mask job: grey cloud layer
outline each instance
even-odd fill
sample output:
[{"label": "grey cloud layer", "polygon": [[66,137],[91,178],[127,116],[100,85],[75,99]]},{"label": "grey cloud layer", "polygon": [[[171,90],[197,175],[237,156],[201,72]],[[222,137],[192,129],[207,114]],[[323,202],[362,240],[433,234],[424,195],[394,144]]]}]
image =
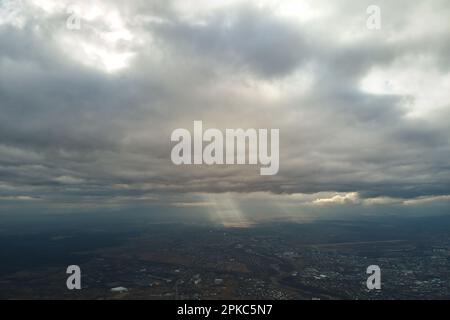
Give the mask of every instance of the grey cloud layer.
[{"label": "grey cloud layer", "polygon": [[[200,11],[177,8],[177,2],[129,1],[118,5],[126,29],[134,36],[134,40],[118,40],[110,50],[133,52],[133,57],[125,68],[111,74],[76,59],[82,51],[66,50],[61,39],[69,38],[75,48],[85,40],[95,41],[109,28],[98,21],[89,22],[79,31],[65,30],[66,10],[46,13],[31,4],[23,14],[24,24],[0,23],[0,194],[6,199],[27,196],[48,201],[121,198],[130,202],[150,194],[169,195],[183,192],[270,192],[274,193],[357,192],[364,197],[381,197],[408,198],[449,194],[450,120],[449,102],[445,101],[420,117],[411,117],[409,106],[416,94],[376,94],[362,90],[360,83],[375,68],[387,68],[405,58],[416,59],[419,71],[421,58],[426,55],[441,78],[449,77],[448,60],[450,29],[438,22],[450,19],[450,6],[444,1],[404,2],[401,6],[382,1],[383,29],[377,33],[365,29],[365,5],[354,1],[339,1],[331,15],[303,23],[275,14],[274,10],[246,2]],[[170,132],[177,127],[192,128],[193,120],[202,120],[207,126],[221,128],[281,128],[280,173],[275,177],[261,177],[254,167],[174,167],[170,160]],[[422,30],[413,37],[415,25],[410,20],[421,12],[428,18],[435,18],[430,35]],[[341,38],[347,30],[353,30],[358,23],[357,33],[347,41]]]}]

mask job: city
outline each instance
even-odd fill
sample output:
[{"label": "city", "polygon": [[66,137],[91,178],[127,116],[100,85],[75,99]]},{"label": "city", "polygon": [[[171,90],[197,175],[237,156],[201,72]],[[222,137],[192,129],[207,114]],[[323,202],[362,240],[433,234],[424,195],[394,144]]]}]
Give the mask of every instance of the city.
[{"label": "city", "polygon": [[[439,227],[422,227],[419,221],[405,225],[402,221],[392,224],[381,222],[329,221],[301,224],[281,222],[259,225],[248,228],[228,228],[215,226],[175,223],[147,225],[137,234],[111,235],[98,231],[91,234],[88,240],[100,240],[105,237],[122,238],[102,248],[75,250],[67,260],[80,265],[82,272],[82,289],[70,291],[65,287],[66,271],[62,263],[6,273],[0,276],[1,298],[11,298],[116,299],[277,299],[448,299],[450,295],[450,235],[445,231],[450,225],[449,217],[439,217],[446,222]],[[379,265],[381,270],[381,290],[369,290],[366,286],[367,275],[366,270],[369,265]],[[49,241],[54,243],[77,242],[82,235],[76,233],[63,237],[54,236]]]}]

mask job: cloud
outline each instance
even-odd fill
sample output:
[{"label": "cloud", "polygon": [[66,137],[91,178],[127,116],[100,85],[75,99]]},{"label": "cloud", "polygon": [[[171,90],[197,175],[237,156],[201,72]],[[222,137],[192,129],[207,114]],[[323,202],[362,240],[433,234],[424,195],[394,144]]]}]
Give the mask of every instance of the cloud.
[{"label": "cloud", "polygon": [[166,24],[156,24],[155,33],[165,43],[175,50],[179,50],[192,55],[198,55],[209,60],[211,64],[224,64],[238,69],[248,70],[264,77],[271,77],[282,76],[295,70],[309,54],[309,48],[299,29],[287,21],[277,17],[269,10],[249,5],[241,5],[236,7],[219,10],[199,21],[194,21],[179,19],[175,19]]},{"label": "cloud", "polygon": [[[264,193],[293,206],[300,204],[292,198],[301,198],[305,206],[349,205],[377,206],[404,203],[417,206],[422,199],[440,199],[449,195],[450,107],[448,100],[450,31],[448,27],[450,7],[446,1],[435,0],[421,3],[380,1],[383,28],[379,31],[368,30],[365,23],[368,1],[249,1],[207,1],[199,5],[190,1],[93,1],[88,3],[73,1],[26,1],[3,1],[0,7],[0,195],[4,200],[22,196],[42,199],[43,205],[89,203],[132,203],[149,196],[179,207],[193,206],[208,207],[205,199],[196,199],[196,194],[207,194],[212,197],[234,193],[244,195]],[[273,177],[261,177],[254,166],[176,167],[170,161],[170,133],[177,128],[192,128],[193,120],[202,120],[205,126],[219,128],[280,128],[280,173]],[[69,5],[79,5],[81,30],[69,30],[66,26]]]},{"label": "cloud", "polygon": [[450,200],[450,195],[441,195],[441,196],[421,197],[414,199],[405,200],[404,203],[406,205],[418,205],[431,203],[438,202],[448,203]]},{"label": "cloud", "polygon": [[62,184],[79,184],[85,182],[83,181],[85,180],[74,177],[68,176],[60,176],[56,178],[53,180]]},{"label": "cloud", "polygon": [[315,199],[313,203],[318,205],[335,204],[348,204],[357,203],[359,200],[358,194],[354,192],[346,194],[341,195],[337,194],[333,196],[330,198],[323,198]]},{"label": "cloud", "polygon": [[2,196],[1,198],[0,196],[0,200],[7,201],[36,201],[40,200],[39,198],[35,198],[28,196]]}]

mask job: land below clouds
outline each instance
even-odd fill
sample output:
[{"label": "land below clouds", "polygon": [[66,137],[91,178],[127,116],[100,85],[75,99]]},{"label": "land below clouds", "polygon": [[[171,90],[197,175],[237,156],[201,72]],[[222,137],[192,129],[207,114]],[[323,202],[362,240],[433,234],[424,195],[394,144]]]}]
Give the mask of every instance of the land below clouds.
[{"label": "land below clouds", "polygon": [[[127,299],[174,299],[178,298],[203,299],[253,298],[258,299],[290,299],[419,298],[423,297],[448,298],[450,239],[450,216],[411,218],[376,218],[353,220],[316,221],[307,223],[283,222],[260,223],[246,228],[229,228],[200,221],[187,223],[171,221],[160,223],[142,215],[131,215],[127,219],[99,216],[67,216],[45,228],[19,221],[8,220],[12,228],[0,233],[0,298]],[[377,294],[367,293],[361,284],[365,277],[365,268],[371,264],[379,264],[383,273],[383,290]],[[75,292],[65,289],[66,267],[72,264],[80,265],[82,272],[82,290]],[[114,293],[109,289],[120,286],[128,288],[126,293]]]}]

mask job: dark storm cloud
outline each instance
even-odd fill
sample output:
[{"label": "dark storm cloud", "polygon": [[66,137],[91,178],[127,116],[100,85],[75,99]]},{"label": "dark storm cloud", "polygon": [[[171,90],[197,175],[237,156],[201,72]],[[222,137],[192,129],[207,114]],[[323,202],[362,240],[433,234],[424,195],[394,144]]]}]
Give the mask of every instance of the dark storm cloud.
[{"label": "dark storm cloud", "polygon": [[[276,7],[260,7],[248,2],[211,7],[203,10],[178,2],[130,1],[126,4],[97,1],[108,13],[119,7],[119,19],[109,21],[107,13],[82,22],[82,30],[65,29],[66,7],[45,9],[30,3],[15,21],[0,15],[0,192],[4,199],[27,196],[46,201],[67,201],[76,202],[144,199],[151,202],[158,198],[182,193],[271,192],[278,195],[300,193],[337,192],[356,192],[362,197],[410,198],[424,196],[448,195],[450,178],[448,161],[450,154],[449,106],[444,94],[429,100],[432,106],[417,104],[427,94],[408,89],[409,83],[400,82],[403,87],[382,93],[372,92],[361,84],[372,71],[387,70],[393,78],[379,80],[388,88],[402,68],[390,70],[404,59],[412,58],[417,63],[409,67],[426,76],[431,68],[436,76],[432,79],[445,90],[449,77],[446,65],[450,31],[444,27],[449,8],[438,0],[416,6],[408,2],[402,6],[382,2],[384,29],[376,33],[365,29],[365,5],[345,0],[329,15],[300,23],[294,18],[277,13]],[[193,120],[203,120],[206,126],[220,128],[281,128],[280,173],[273,177],[261,177],[254,167],[175,167],[170,160],[170,132],[179,127],[191,129]],[[427,31],[417,32],[411,17],[420,13],[428,17],[436,15],[432,25],[434,37],[427,37]],[[344,37],[348,30],[357,30],[348,39]],[[420,117],[411,116],[412,111],[419,111]],[[442,9],[437,13],[430,13],[434,7]]]},{"label": "dark storm cloud", "polygon": [[302,62],[303,58],[310,55],[309,48],[299,29],[289,23],[274,17],[267,11],[261,11],[250,5],[244,5],[228,10],[222,10],[213,14],[200,23],[194,23],[178,19],[170,20],[170,23],[157,25],[154,29],[158,37],[162,37],[163,42],[167,42],[176,50],[181,50],[191,55],[197,55],[209,59],[211,64],[222,64],[246,68],[264,77],[280,76],[291,72]]}]

